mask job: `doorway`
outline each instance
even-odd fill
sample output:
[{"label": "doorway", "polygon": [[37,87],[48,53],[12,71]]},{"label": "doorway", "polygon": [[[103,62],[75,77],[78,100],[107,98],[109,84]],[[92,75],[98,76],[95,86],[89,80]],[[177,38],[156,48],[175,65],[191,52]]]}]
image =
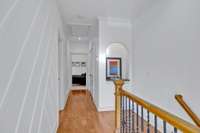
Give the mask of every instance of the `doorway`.
[{"label": "doorway", "polygon": [[72,62],[72,84],[73,88],[75,86],[86,86],[87,82],[87,68],[88,58],[88,54],[84,53],[72,53],[71,56],[72,60],[71,58]]}]

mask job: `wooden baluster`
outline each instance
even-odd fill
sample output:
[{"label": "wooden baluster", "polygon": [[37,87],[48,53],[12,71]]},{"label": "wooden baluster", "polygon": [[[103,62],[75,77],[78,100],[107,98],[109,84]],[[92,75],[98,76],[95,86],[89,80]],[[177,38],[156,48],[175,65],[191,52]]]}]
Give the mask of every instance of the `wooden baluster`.
[{"label": "wooden baluster", "polygon": [[144,132],[144,118],[143,107],[141,105],[141,131]]},{"label": "wooden baluster", "polygon": [[[121,106],[120,111],[120,123],[123,124],[123,97],[121,95],[120,100],[120,108]],[[120,133],[124,132],[123,131],[123,125],[121,125],[120,129]]]},{"label": "wooden baluster", "polygon": [[134,107],[135,109],[134,104],[135,104],[133,100],[132,103],[132,132],[135,133],[135,112]]},{"label": "wooden baluster", "polygon": [[125,98],[126,97],[122,96],[123,97],[123,101],[122,105],[123,103],[122,114],[122,120],[123,120],[121,124],[123,125],[119,125],[123,127],[123,132],[122,133],[126,132],[125,131],[125,125],[124,127],[125,123],[125,106],[124,101],[125,103]]},{"label": "wooden baluster", "polygon": [[138,133],[139,131],[139,106],[140,105],[136,104],[136,116],[137,114],[136,119],[136,132]]},{"label": "wooden baluster", "polygon": [[166,121],[163,121],[163,133],[167,133],[167,126]]},{"label": "wooden baluster", "polygon": [[157,133],[157,117],[158,116],[154,115],[154,133]]},{"label": "wooden baluster", "polygon": [[150,113],[147,109],[147,133],[150,133]]},{"label": "wooden baluster", "polygon": [[121,109],[120,105],[121,105],[120,101],[120,97],[121,97],[120,93],[122,89],[124,82],[123,80],[116,80],[115,82],[114,80],[115,88],[115,133],[120,133],[120,123],[121,125],[120,120],[120,109]]},{"label": "wooden baluster", "polygon": [[129,122],[128,120],[129,126],[129,133],[131,133],[131,100],[129,98],[129,104],[128,102],[129,106],[128,110],[129,112],[129,116],[128,114]]},{"label": "wooden baluster", "polygon": [[128,123],[127,108],[127,97],[124,98],[126,98],[125,103],[125,127],[126,131],[125,129],[126,133],[127,133],[128,129],[127,125]]},{"label": "wooden baluster", "polygon": [[177,133],[178,132],[176,127],[175,129],[174,127],[174,133]]}]

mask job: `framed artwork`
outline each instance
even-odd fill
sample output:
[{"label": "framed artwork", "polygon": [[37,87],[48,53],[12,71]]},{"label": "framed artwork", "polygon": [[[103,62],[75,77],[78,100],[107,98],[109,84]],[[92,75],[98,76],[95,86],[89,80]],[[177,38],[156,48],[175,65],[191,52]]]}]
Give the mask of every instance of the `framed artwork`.
[{"label": "framed artwork", "polygon": [[106,80],[110,80],[121,79],[122,72],[121,65],[121,58],[117,58],[107,57],[106,60]]},{"label": "framed artwork", "polygon": [[81,62],[81,67],[86,67],[86,62]]},{"label": "framed artwork", "polygon": [[78,62],[72,62],[72,67],[80,67],[80,64],[82,63]]}]

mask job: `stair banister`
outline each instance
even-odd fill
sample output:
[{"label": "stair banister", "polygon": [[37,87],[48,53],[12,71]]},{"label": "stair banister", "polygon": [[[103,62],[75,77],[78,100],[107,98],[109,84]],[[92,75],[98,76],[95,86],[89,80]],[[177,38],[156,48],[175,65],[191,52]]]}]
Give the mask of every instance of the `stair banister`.
[{"label": "stair banister", "polygon": [[[200,133],[200,128],[180,118],[175,115],[168,112],[163,109],[144,100],[125,90],[123,90],[124,81],[122,80],[116,80],[115,82],[114,80],[115,88],[115,129],[114,133],[123,133],[130,132],[130,129],[131,128],[135,125],[140,125],[139,123],[135,124],[135,118],[132,122],[130,118],[127,119],[127,114],[129,118],[130,117],[134,117],[137,113],[137,118],[141,119],[141,118],[138,114],[138,107],[142,107],[144,109],[148,112],[148,120],[143,122],[148,124],[147,125],[147,132],[150,132],[151,128],[150,127],[151,124],[149,118],[149,113],[150,113],[154,115],[156,119],[156,124],[158,118],[162,120],[163,122],[163,132],[167,132],[167,128],[166,124],[168,124],[174,127],[174,133],[177,133],[177,131],[180,131],[184,133]],[[141,131],[139,131],[141,127],[138,127],[131,129],[131,132],[133,129],[134,133],[136,129],[136,132],[140,132]],[[155,128],[154,126],[154,133],[158,133],[160,129],[157,129],[157,124]],[[135,114],[135,110],[130,107],[135,105],[138,105],[136,106],[137,110]],[[127,99],[124,102],[123,99]],[[126,124],[130,124],[127,127]],[[130,121],[125,121],[125,120],[129,120]],[[125,115],[126,119],[124,119]],[[144,132],[144,128],[143,130],[142,132]],[[128,98],[128,103],[127,101]],[[146,131],[146,126],[145,129]],[[125,127],[125,132],[124,130]]]},{"label": "stair banister", "polygon": [[184,100],[182,95],[178,94],[174,96],[176,97],[175,98],[181,106],[187,113],[198,127],[200,127],[200,119],[199,118],[192,110],[187,104]]},{"label": "stair banister", "polygon": [[120,133],[120,114],[121,102],[120,97],[121,99],[120,91],[121,93],[124,82],[123,80],[117,80],[114,82],[115,86],[115,130],[116,128],[115,132],[118,133]]}]

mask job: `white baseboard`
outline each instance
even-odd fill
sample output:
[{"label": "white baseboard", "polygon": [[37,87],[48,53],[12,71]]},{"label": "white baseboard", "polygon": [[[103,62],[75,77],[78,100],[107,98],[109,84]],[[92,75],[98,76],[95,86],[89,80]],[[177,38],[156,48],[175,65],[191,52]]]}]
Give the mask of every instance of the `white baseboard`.
[{"label": "white baseboard", "polygon": [[57,133],[57,132],[59,125],[56,121],[54,128],[53,126],[53,133]]},{"label": "white baseboard", "polygon": [[70,89],[71,91],[76,90],[87,90],[89,89],[85,86],[72,86]]},{"label": "white baseboard", "polygon": [[65,97],[64,102],[61,103],[63,104],[58,106],[60,106],[59,109],[60,111],[64,110],[65,106],[67,102],[70,91],[69,89]]},{"label": "white baseboard", "polygon": [[100,107],[96,108],[98,109],[98,112],[109,111],[115,111],[115,108],[112,106],[108,106],[106,107]]}]

